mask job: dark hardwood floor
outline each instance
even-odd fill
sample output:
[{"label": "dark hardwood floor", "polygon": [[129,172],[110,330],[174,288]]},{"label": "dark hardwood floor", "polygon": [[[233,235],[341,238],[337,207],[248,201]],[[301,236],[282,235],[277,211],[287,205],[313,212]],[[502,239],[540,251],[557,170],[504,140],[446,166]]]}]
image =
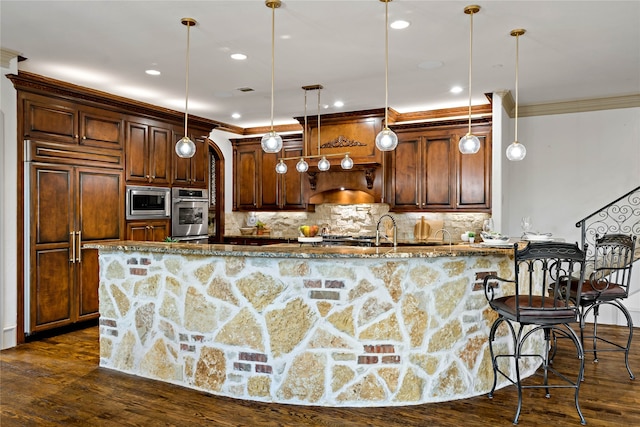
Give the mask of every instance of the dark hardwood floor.
[{"label": "dark hardwood floor", "polygon": [[[517,394],[514,387],[498,390],[492,400],[485,396],[451,402],[402,407],[372,408],[330,408],[269,404],[223,398],[184,388],[99,368],[98,327],[93,327],[28,343],[18,347],[0,352],[0,423],[2,427],[25,426],[197,426],[302,426],[346,427],[377,426],[510,426],[515,413]],[[585,380],[580,391],[580,404],[589,426],[640,426],[640,379],[631,381],[624,366],[623,353],[600,353],[600,363],[592,363],[592,355],[587,353],[585,367]],[[523,407],[519,426],[554,426],[581,425],[573,404],[572,390],[552,390],[551,398],[545,399],[543,390],[525,390]],[[568,343],[561,340],[555,366],[576,362]],[[636,330],[631,359],[632,370],[640,377],[640,343]],[[607,326],[601,328],[614,335],[621,335],[622,328]]]}]

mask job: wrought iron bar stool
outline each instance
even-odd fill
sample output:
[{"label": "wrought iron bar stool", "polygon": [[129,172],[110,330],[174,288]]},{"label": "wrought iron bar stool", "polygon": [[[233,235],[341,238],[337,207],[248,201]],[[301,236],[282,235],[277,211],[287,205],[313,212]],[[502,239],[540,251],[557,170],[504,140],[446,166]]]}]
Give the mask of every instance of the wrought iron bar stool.
[{"label": "wrought iron bar stool", "polygon": [[[488,397],[492,398],[498,383],[498,374],[517,387],[518,395],[517,409],[513,423],[517,425],[522,406],[523,389],[544,388],[548,399],[551,388],[573,388],[576,409],[582,425],[586,423],[580,408],[578,398],[580,385],[584,372],[584,352],[579,337],[569,324],[578,321],[579,309],[569,298],[569,288],[574,278],[581,284],[583,280],[586,253],[576,244],[560,242],[530,243],[518,243],[514,245],[515,278],[511,279],[490,275],[484,278],[484,292],[490,306],[499,315],[490,328],[489,343],[494,375],[494,382]],[[550,345],[555,335],[570,338],[576,349],[578,361],[575,377],[560,372],[551,365]],[[509,347],[494,342],[500,325],[506,325],[512,341]],[[541,364],[530,378],[521,378],[521,369],[536,368],[537,363]],[[497,336],[505,335],[500,331]]]},{"label": "wrought iron bar stool", "polygon": [[[593,270],[584,281],[581,288],[575,280],[571,287],[571,298],[580,308],[579,318],[580,322],[580,336],[583,347],[585,338],[592,340],[592,348],[583,350],[594,353],[594,363],[598,362],[597,353],[607,351],[620,351],[625,353],[625,364],[631,380],[635,378],[629,366],[629,354],[633,333],[633,324],[632,317],[621,301],[628,297],[636,241],[636,237],[623,234],[606,234],[602,236],[596,235],[593,263]],[[600,307],[606,305],[615,307],[625,316],[628,330],[628,338],[626,344],[612,341],[598,334],[598,319]],[[587,324],[587,317],[591,311],[593,315],[593,334],[585,335]],[[604,347],[597,348],[597,343],[603,343]]]}]

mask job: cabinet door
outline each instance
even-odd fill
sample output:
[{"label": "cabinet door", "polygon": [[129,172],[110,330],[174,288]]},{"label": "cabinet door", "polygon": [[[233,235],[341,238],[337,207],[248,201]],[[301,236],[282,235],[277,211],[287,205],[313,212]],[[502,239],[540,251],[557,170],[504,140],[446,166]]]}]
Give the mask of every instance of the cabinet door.
[{"label": "cabinet door", "polygon": [[150,177],[148,159],[148,134],[149,130],[147,125],[134,122],[128,122],[127,127],[125,149],[126,179],[129,182],[140,182],[145,183],[149,182]]},{"label": "cabinet door", "polygon": [[422,179],[422,138],[418,135],[399,135],[399,143],[393,154],[392,161],[392,167],[390,172],[392,185],[391,196],[391,203],[395,210],[415,210],[420,208],[421,202],[423,200],[421,183]]},{"label": "cabinet door", "polygon": [[148,221],[128,221],[126,226],[127,230],[126,235],[127,240],[146,241],[154,241],[159,242],[164,241],[166,237],[170,236],[170,220],[150,220]]},{"label": "cabinet door", "polygon": [[153,126],[149,128],[149,141],[147,154],[149,167],[149,182],[156,184],[169,184],[170,180],[170,174],[171,154],[173,146],[172,133],[171,129]]},{"label": "cabinet door", "polygon": [[265,209],[274,210],[279,208],[280,200],[279,175],[276,173],[275,168],[278,161],[278,154],[274,153],[263,153],[260,145],[259,152],[261,159],[261,173],[259,173],[258,188],[258,192],[261,196],[259,200],[258,208]]},{"label": "cabinet door", "polygon": [[102,110],[95,110],[81,109],[79,112],[80,137],[79,144],[90,147],[95,147],[121,150],[123,145],[124,137],[124,121],[121,115]]},{"label": "cabinet door", "polygon": [[97,251],[82,248],[82,243],[115,240],[121,240],[124,236],[124,192],[123,173],[119,171],[111,171],[102,169],[84,168],[76,168],[76,177],[77,187],[75,194],[77,242],[76,249],[78,253],[75,292],[77,303],[77,310],[74,320],[81,320],[98,316],[98,302],[99,268]]},{"label": "cabinet door", "polygon": [[24,134],[25,138],[43,139],[49,141],[63,142],[69,144],[78,144],[78,113],[74,104],[52,98],[44,97],[33,94],[26,94],[24,101]]},{"label": "cabinet door", "polygon": [[190,185],[193,187],[204,188],[208,188],[209,164],[209,150],[207,138],[195,137],[193,140],[196,146],[196,152],[194,156],[191,160],[191,180]]},{"label": "cabinet door", "polygon": [[306,208],[305,193],[305,182],[307,175],[299,173],[295,168],[299,159],[295,158],[303,155],[303,148],[300,140],[300,144],[292,144],[284,147],[283,152],[283,157],[293,157],[294,159],[285,161],[288,168],[288,173],[281,175],[279,207],[283,209],[302,209]]},{"label": "cabinet door", "polygon": [[74,220],[73,189],[74,183],[73,168],[66,166],[36,165],[31,165],[30,176],[30,190],[31,218],[30,230],[29,309],[29,329],[33,332],[70,324],[73,318],[75,259],[75,245]]},{"label": "cabinet door", "polygon": [[255,210],[258,206],[257,202],[259,174],[259,161],[260,151],[254,146],[241,146],[234,149],[234,204],[236,209],[243,210]]},{"label": "cabinet door", "polygon": [[454,207],[455,196],[454,175],[454,167],[452,145],[450,135],[442,136],[430,136],[424,138],[424,161],[422,175],[424,190],[424,197],[420,208],[427,209],[449,209]]},{"label": "cabinet door", "polygon": [[461,155],[458,151],[456,159],[458,173],[457,180],[457,209],[470,209],[474,210],[483,209],[489,209],[491,204],[491,192],[490,188],[491,166],[491,136],[489,131],[475,130],[474,133],[479,139],[481,143],[480,150],[474,154]]}]

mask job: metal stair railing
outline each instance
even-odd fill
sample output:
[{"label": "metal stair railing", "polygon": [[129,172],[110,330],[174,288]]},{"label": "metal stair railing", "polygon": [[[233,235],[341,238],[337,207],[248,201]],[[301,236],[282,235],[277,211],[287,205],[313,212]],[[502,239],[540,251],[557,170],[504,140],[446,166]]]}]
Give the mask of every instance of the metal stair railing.
[{"label": "metal stair railing", "polygon": [[[592,258],[595,244],[596,235],[603,235],[609,233],[636,234],[640,240],[640,185],[634,189],[615,200],[586,217],[576,223],[576,227],[581,228],[581,242],[583,249],[586,242],[588,245],[587,258]],[[634,256],[634,261],[640,259],[640,248],[637,247]]]}]

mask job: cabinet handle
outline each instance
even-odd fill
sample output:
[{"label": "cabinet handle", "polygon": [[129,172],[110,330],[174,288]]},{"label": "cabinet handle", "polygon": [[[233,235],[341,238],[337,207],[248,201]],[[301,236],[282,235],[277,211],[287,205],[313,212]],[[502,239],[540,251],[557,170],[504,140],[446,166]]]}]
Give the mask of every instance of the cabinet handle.
[{"label": "cabinet handle", "polygon": [[70,235],[70,241],[71,257],[69,260],[70,262],[75,263],[76,252],[75,249],[75,232],[73,231],[69,233]]},{"label": "cabinet handle", "polygon": [[79,135],[77,133],[74,137],[76,140],[79,139]]},{"label": "cabinet handle", "polygon": [[85,140],[88,138],[85,136],[83,136],[82,139]]},{"label": "cabinet handle", "polygon": [[78,231],[77,234],[77,262],[80,263],[81,261],[81,241],[82,243],[81,235],[81,231]]}]

